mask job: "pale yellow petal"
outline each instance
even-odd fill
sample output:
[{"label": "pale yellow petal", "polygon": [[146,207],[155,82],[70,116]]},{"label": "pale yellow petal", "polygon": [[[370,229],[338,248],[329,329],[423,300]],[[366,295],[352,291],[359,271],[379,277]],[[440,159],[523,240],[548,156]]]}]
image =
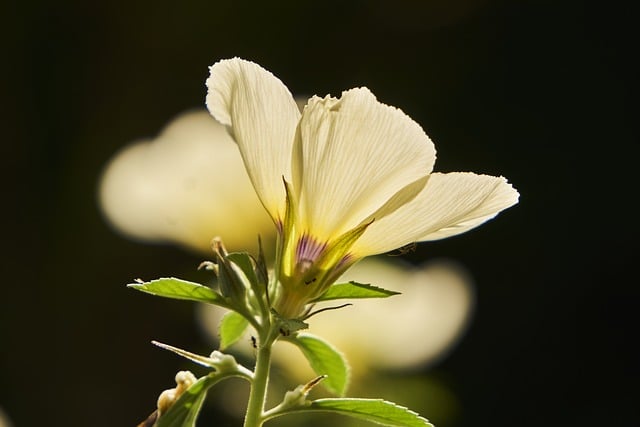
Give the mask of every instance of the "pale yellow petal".
[{"label": "pale yellow petal", "polygon": [[285,196],[282,177],[290,180],[291,162],[291,153],[296,127],[300,117],[300,112],[292,95],[283,83],[271,73],[254,63],[236,58],[221,61],[210,67],[210,75],[206,83],[208,90],[206,102],[210,113],[220,122],[227,127],[238,145],[251,180],[263,204],[274,219],[282,218]]},{"label": "pale yellow petal", "polygon": [[412,200],[395,211],[381,218],[376,218],[352,249],[354,253],[364,256],[372,254],[387,252],[413,242],[436,240],[459,234],[476,227],[495,216],[501,211],[517,203],[519,194],[505,178],[469,173],[451,173],[447,174],[433,173],[429,178],[421,192]]},{"label": "pale yellow petal", "polygon": [[341,99],[313,97],[303,112],[294,148],[293,183],[300,205],[300,216],[304,226],[312,229],[316,236],[328,238],[341,234],[358,225],[407,185],[427,175],[432,169],[435,159],[435,148],[420,126],[399,109],[378,102],[373,94],[366,88],[358,88],[344,92]]}]

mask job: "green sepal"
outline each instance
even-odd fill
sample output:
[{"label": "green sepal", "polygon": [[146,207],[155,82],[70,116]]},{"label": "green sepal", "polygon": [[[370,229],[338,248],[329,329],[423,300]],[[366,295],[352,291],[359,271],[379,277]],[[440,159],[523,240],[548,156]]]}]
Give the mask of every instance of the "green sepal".
[{"label": "green sepal", "polygon": [[342,398],[328,398],[313,401],[308,405],[293,409],[294,412],[309,411],[317,411],[338,413],[381,425],[393,427],[433,427],[432,424],[415,412],[391,402],[380,399]]},{"label": "green sepal", "polygon": [[271,314],[275,317],[278,328],[281,334],[286,337],[291,335],[299,330],[308,329],[309,325],[300,319],[289,319],[283,318],[278,312],[271,308]]},{"label": "green sepal", "polygon": [[236,252],[227,254],[225,257],[228,261],[229,260],[239,267],[251,285],[258,283],[257,282],[257,277],[254,268],[254,263],[250,255],[246,252]]},{"label": "green sepal", "polygon": [[224,315],[219,325],[220,345],[220,350],[224,350],[239,340],[247,329],[249,322],[244,316],[234,311],[230,311]]},{"label": "green sepal", "polygon": [[352,282],[334,284],[328,288],[326,292],[312,302],[316,302],[340,299],[353,299],[376,298],[387,298],[387,297],[400,294],[400,292],[392,291],[368,284],[364,284],[351,281]]},{"label": "green sepal", "polygon": [[255,267],[255,273],[257,277],[257,283],[264,288],[264,292],[267,293],[269,280],[268,271],[267,265],[263,248],[262,243],[262,239],[258,235],[258,245],[259,251]]},{"label": "green sepal", "polygon": [[221,241],[214,239],[214,243],[215,262],[217,265],[216,273],[221,294],[226,297],[228,297],[239,306],[244,306],[244,302],[246,291],[246,287],[244,282],[239,276],[237,271],[235,270]]},{"label": "green sepal", "polygon": [[255,298],[255,303],[257,303],[256,309],[258,309],[264,314],[268,313],[267,304],[265,300],[265,296],[267,289],[267,285],[266,272],[263,271],[262,267],[251,255],[246,252],[234,252],[225,256],[225,260],[234,264],[241,270],[249,284]]},{"label": "green sepal", "polygon": [[296,216],[296,204],[293,199],[293,191],[290,185],[283,176],[282,178],[285,189],[285,211],[284,220],[281,226],[278,239],[275,266],[275,277],[279,277],[281,273],[280,269],[284,268],[285,271],[293,271],[293,265],[288,265],[293,262],[293,257],[286,255],[295,253],[295,235],[292,231],[294,227]]},{"label": "green sepal", "polygon": [[231,308],[226,299],[221,295],[212,289],[206,286],[176,278],[162,278],[146,282],[140,282],[128,284],[127,287],[133,289],[154,295],[174,299],[196,301],[212,304],[227,308]]},{"label": "green sepal", "polygon": [[350,368],[343,354],[330,344],[319,337],[309,334],[302,333],[283,338],[287,341],[297,346],[308,361],[311,367],[317,375],[326,376],[322,383],[325,388],[336,395],[343,396],[346,392],[348,386],[350,374]]},{"label": "green sepal", "polygon": [[196,420],[206,396],[208,389],[225,377],[215,374],[210,374],[199,379],[187,389],[167,411],[159,417],[155,427],[194,427]]},{"label": "green sepal", "polygon": [[325,265],[334,266],[342,262],[352,246],[362,235],[373,222],[371,221],[362,224],[344,233],[331,242],[329,250],[323,252],[320,258],[316,262],[320,265]]}]

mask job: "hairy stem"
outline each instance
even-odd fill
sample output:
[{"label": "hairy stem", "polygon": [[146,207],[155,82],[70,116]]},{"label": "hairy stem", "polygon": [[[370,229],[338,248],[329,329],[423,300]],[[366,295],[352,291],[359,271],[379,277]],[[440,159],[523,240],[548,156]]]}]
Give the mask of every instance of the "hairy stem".
[{"label": "hairy stem", "polygon": [[244,422],[244,427],[258,427],[262,426],[265,420],[263,416],[264,408],[266,399],[271,360],[271,349],[277,335],[274,331],[270,331],[266,336],[264,340],[260,340],[257,351],[256,364],[253,377],[247,410]]}]

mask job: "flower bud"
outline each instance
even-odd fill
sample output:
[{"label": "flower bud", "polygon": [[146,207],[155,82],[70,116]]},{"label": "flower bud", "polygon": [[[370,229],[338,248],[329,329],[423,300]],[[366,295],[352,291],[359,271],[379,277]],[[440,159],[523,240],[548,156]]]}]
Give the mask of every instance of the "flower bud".
[{"label": "flower bud", "polygon": [[166,412],[192,384],[196,382],[196,377],[189,371],[180,371],[175,375],[176,387],[174,388],[165,390],[160,395],[157,402],[158,412],[158,416],[160,416]]}]

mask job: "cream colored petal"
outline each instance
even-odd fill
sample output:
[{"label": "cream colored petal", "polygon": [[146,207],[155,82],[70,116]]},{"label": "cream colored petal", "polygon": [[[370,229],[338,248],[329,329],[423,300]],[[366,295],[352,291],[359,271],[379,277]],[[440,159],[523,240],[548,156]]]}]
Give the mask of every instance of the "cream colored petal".
[{"label": "cream colored petal", "polygon": [[282,177],[290,180],[291,160],[291,152],[296,128],[300,115],[296,102],[284,84],[269,72],[254,63],[236,58],[221,61],[210,67],[210,75],[206,82],[208,89],[206,104],[212,116],[227,127],[237,143],[252,182],[263,204],[274,219],[283,218],[283,213],[285,196]]},{"label": "cream colored petal", "polygon": [[386,252],[416,241],[437,240],[465,232],[496,216],[499,212],[517,203],[519,194],[505,178],[469,173],[451,173],[447,174],[433,173],[429,178],[423,190],[410,202],[384,217],[376,219],[352,248],[353,252],[359,255],[367,255]]},{"label": "cream colored petal", "polygon": [[297,191],[301,210],[300,217],[306,227],[312,229],[314,234],[322,238],[336,236],[355,227],[384,204],[397,192],[430,172],[435,161],[435,147],[420,126],[399,109],[378,102],[373,94],[366,88],[358,88],[343,92],[341,99],[312,97],[304,110],[294,148],[293,175],[293,187]]}]

